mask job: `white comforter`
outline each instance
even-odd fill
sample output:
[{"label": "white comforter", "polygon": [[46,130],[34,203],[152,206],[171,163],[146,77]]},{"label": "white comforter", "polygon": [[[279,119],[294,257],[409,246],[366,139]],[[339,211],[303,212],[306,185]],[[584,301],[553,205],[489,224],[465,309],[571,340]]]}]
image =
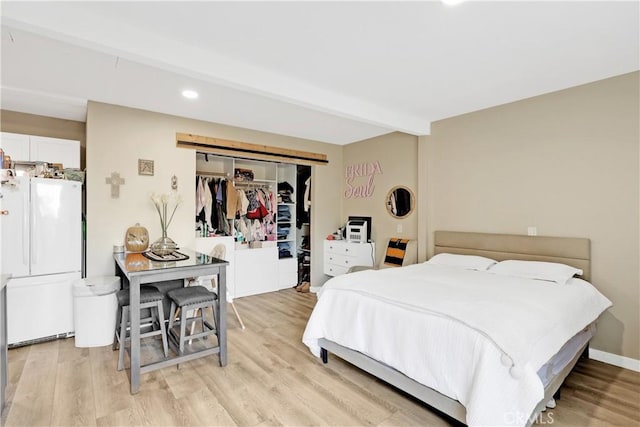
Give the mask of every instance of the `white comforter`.
[{"label": "white comforter", "polygon": [[392,367],[419,382],[463,404],[467,411],[467,425],[525,425],[537,403],[544,397],[543,384],[535,372],[573,336],[595,320],[612,303],[587,282],[579,279],[572,279],[565,285],[536,280],[515,278],[424,263],[407,267],[354,273],[336,277],[325,283],[318,295],[319,300],[312,313],[303,336],[303,341],[317,357],[320,353],[318,338],[324,338],[363,353]]}]

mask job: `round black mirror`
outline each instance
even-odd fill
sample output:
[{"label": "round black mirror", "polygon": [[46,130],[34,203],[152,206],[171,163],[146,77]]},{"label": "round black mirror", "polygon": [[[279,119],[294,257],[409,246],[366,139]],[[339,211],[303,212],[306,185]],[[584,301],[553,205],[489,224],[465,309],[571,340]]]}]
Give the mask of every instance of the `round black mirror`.
[{"label": "round black mirror", "polygon": [[403,218],[411,214],[415,206],[415,200],[413,192],[409,188],[402,186],[396,186],[391,189],[387,195],[385,203],[389,214],[395,218]]}]

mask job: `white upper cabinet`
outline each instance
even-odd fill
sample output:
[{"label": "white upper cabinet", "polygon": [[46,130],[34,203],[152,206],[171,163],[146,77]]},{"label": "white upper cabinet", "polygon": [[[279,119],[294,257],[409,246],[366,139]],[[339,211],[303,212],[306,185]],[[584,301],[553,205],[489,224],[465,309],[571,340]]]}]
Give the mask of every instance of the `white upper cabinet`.
[{"label": "white upper cabinet", "polygon": [[61,163],[64,168],[80,168],[80,145],[78,141],[38,136],[30,136],[30,151],[31,161],[44,161],[50,163]]},{"label": "white upper cabinet", "polygon": [[30,139],[29,135],[18,134],[2,132],[0,136],[0,148],[2,148],[5,154],[10,156],[13,161],[30,161]]},{"label": "white upper cabinet", "polygon": [[39,161],[51,163],[58,163],[62,164],[64,168],[80,168],[80,145],[79,141],[47,137],[18,134],[2,132],[0,146],[6,154],[10,156],[13,161]]}]

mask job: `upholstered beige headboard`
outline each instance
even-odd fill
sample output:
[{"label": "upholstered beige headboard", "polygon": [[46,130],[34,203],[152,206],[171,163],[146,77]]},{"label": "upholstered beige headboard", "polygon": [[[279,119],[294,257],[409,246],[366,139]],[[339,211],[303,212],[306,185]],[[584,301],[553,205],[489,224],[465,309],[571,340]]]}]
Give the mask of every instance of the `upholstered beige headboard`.
[{"label": "upholstered beige headboard", "polygon": [[583,270],[583,276],[584,280],[590,280],[590,240],[586,238],[576,238],[501,234],[466,232],[442,231],[436,231],[434,236],[435,248],[435,254],[446,252],[451,253],[485,256],[499,261],[510,259],[542,261],[563,263]]}]

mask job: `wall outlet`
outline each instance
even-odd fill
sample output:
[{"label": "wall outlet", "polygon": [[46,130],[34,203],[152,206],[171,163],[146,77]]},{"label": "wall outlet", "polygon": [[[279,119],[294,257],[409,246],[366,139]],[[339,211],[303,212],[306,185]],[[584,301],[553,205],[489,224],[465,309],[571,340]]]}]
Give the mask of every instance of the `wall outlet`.
[{"label": "wall outlet", "polygon": [[403,227],[401,223],[400,223],[398,224],[397,224],[396,228],[396,232],[398,233],[402,233],[403,231]]},{"label": "wall outlet", "polygon": [[529,226],[527,230],[527,234],[530,236],[536,236],[537,234],[537,227],[533,226]]}]

